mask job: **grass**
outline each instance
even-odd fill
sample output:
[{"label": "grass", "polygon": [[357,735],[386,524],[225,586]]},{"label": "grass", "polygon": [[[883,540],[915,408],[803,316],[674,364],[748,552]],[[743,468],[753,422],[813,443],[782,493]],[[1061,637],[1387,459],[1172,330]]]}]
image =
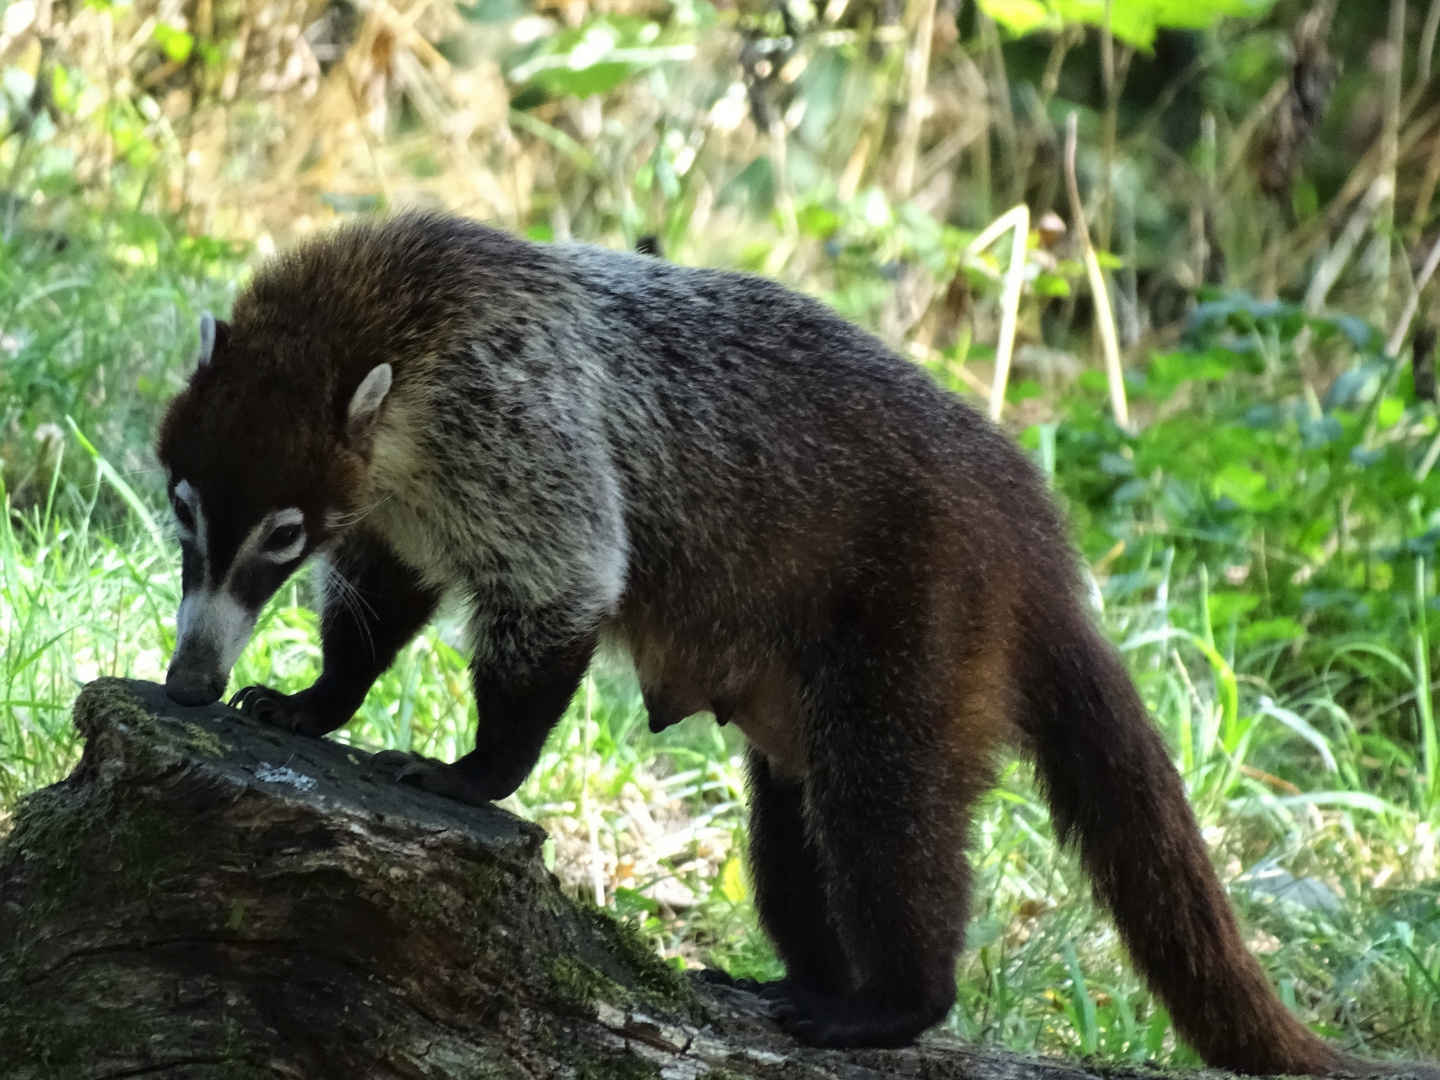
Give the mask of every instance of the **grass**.
[{"label": "grass", "polygon": [[[1435,734],[1429,694],[1430,627],[1418,619],[1406,649],[1390,637],[1313,634],[1299,668],[1290,642],[1246,637],[1243,617],[1173,537],[1125,575],[1098,566],[1104,625],[1124,654],[1183,772],[1212,852],[1246,924],[1250,942],[1293,1009],[1340,1044],[1376,1055],[1440,1054],[1440,904]],[[65,776],[78,751],[67,713],[81,683],[104,673],[158,679],[173,643],[179,567],[160,522],[158,484],[144,451],[157,406],[185,372],[198,306],[223,300],[238,271],[232,253],[178,241],[154,228],[148,247],[99,233],[58,252],[36,243],[0,258],[0,331],[12,352],[0,370],[6,514],[0,516],[0,815],[24,793]],[[619,669],[600,663],[549,740],[540,765],[508,805],[550,830],[547,859],[576,892],[600,896],[679,963],[718,963],[739,974],[774,976],[779,965],[756,926],[743,868],[744,800],[736,732],[698,718],[651,737],[634,683]],[[1070,855],[1059,849],[1025,767],[1011,766],[974,828],[976,887],[969,948],[959,965],[960,1000],[944,1027],[963,1038],[1019,1050],[1194,1063],[1134,973]],[[468,746],[474,719],[458,628],[443,617],[403,652],[341,737],[372,747],[405,747],[452,759]],[[299,689],[318,672],[316,622],[299,579],[270,604],[231,684],[258,682]],[[1415,610],[1428,606],[1426,564],[1417,560]]]}]

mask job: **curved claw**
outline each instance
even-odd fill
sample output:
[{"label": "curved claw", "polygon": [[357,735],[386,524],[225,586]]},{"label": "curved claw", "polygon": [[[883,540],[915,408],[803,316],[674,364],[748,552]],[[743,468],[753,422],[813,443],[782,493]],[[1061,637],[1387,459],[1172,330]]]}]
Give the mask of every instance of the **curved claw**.
[{"label": "curved claw", "polygon": [[395,782],[405,784],[470,805],[485,805],[497,796],[463,768],[414,753],[390,749],[376,754],[371,759],[372,770],[388,776]]},{"label": "curved claw", "polygon": [[290,706],[290,697],[260,685],[244,687],[231,698],[230,705],[244,715],[260,722],[292,730],[296,727],[296,717]]},{"label": "curved claw", "polygon": [[402,771],[414,761],[416,756],[410,752],[398,750],[387,750],[376,753],[370,760],[371,771],[382,773],[397,781],[400,779]]},{"label": "curved claw", "polygon": [[437,775],[448,767],[441,763],[422,758],[415,758],[400,768],[395,776],[396,782],[409,783],[423,787],[425,778]]},{"label": "curved claw", "polygon": [[260,688],[255,686],[247,686],[237,691],[231,698],[228,703],[229,706],[243,712],[247,701]]},{"label": "curved claw", "polygon": [[453,774],[453,766],[416,753],[396,750],[387,750],[376,754],[371,760],[372,768],[389,776],[393,781],[441,794],[455,797],[456,778]]}]

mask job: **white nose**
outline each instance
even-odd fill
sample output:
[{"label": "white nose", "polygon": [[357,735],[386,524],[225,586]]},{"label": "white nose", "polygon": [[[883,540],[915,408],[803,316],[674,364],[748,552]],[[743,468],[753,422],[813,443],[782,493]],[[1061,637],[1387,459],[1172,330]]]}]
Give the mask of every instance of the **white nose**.
[{"label": "white nose", "polygon": [[243,608],[228,592],[199,588],[185,594],[177,616],[177,644],[167,672],[166,687],[168,696],[181,705],[206,705],[218,700],[223,693],[232,667],[245,646],[254,625],[254,616]]}]

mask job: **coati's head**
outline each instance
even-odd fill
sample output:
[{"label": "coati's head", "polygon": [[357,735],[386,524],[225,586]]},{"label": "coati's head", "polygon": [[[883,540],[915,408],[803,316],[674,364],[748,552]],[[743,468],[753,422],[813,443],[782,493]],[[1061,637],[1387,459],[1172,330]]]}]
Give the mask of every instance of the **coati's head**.
[{"label": "coati's head", "polygon": [[230,327],[207,314],[202,317],[200,361],[186,388],[171,403],[159,429],[158,456],[164,468],[182,554],[182,599],[177,617],[177,645],[165,679],[168,696],[184,705],[208,704],[222,696],[231,668],[248,641],[261,607],[310,554],[329,543],[364,506],[372,434],[391,386],[392,367],[384,362],[346,373],[345,357],[315,355],[326,346],[343,354],[343,346],[264,325]]}]

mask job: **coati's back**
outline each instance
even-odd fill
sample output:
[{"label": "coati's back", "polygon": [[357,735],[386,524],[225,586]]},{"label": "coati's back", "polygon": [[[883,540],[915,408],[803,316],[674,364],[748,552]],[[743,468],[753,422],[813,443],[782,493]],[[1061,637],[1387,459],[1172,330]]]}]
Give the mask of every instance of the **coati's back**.
[{"label": "coati's back", "polygon": [[609,392],[602,416],[626,493],[635,573],[654,576],[655,592],[673,601],[681,573],[736,587],[729,599],[741,604],[766,585],[814,593],[842,568],[853,573],[872,555],[892,561],[898,545],[928,535],[957,555],[961,575],[989,581],[999,565],[1067,549],[1035,469],[1007,438],[915,364],[905,361],[819,303],[758,277],[672,266],[622,253],[575,247],[558,252],[585,284],[593,305],[576,321],[605,330],[593,351],[607,359]]}]

